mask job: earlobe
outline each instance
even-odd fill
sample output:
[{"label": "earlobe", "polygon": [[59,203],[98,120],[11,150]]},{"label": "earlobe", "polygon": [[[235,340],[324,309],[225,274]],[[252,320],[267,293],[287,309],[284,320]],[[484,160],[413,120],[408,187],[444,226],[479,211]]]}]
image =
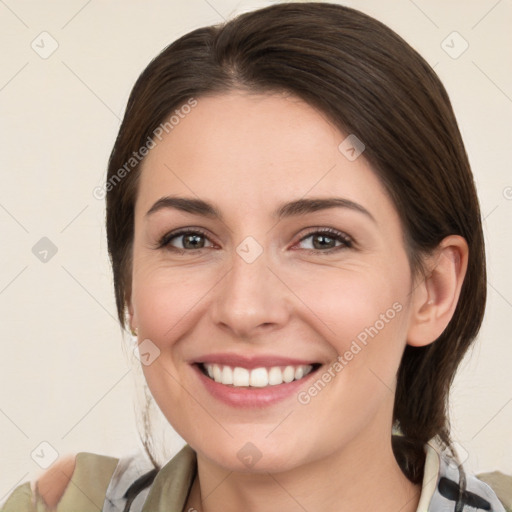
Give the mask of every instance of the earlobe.
[{"label": "earlobe", "polygon": [[429,259],[428,264],[429,272],[422,282],[416,285],[413,291],[411,316],[407,339],[407,343],[412,346],[425,346],[435,341],[443,332],[453,316],[460,294],[467,268],[468,256],[468,248],[466,240],[462,237],[457,235],[450,235],[442,241]]}]

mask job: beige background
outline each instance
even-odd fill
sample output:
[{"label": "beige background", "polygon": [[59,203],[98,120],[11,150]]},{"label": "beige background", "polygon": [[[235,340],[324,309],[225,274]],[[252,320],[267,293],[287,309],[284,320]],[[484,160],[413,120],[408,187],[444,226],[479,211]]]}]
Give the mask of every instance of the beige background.
[{"label": "beige background", "polygon": [[[104,203],[92,196],[93,189],[104,182],[106,164],[132,84],[146,65],[165,45],[194,28],[220,22],[238,12],[272,3],[263,1],[243,2],[236,0],[117,1],[81,0],[47,2],[0,0],[0,69],[1,147],[0,229],[1,237],[0,300],[2,347],[0,362],[0,501],[16,485],[42,472],[40,465],[51,462],[54,453],[86,451],[119,456],[139,447],[133,411],[135,374],[128,339],[123,339],[116,321],[111,275],[107,256],[104,223]],[[468,455],[466,463],[471,471],[501,470],[512,474],[512,342],[509,323],[512,312],[512,273],[509,266],[512,238],[509,222],[512,216],[511,135],[512,131],[512,62],[510,58],[512,5],[510,0],[435,1],[419,0],[364,0],[345,3],[376,17],[398,32],[434,66],[450,94],[475,174],[485,222],[489,269],[489,294],[487,316],[477,344],[457,376],[451,402],[453,434]],[[58,250],[43,263],[31,249],[46,236]],[[176,451],[183,441],[170,435],[169,451]],[[52,55],[45,55],[53,45],[59,44]]]}]

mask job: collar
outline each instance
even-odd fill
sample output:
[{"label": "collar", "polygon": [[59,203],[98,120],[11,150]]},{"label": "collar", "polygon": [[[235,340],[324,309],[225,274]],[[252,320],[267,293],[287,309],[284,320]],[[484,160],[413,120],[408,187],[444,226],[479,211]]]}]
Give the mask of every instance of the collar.
[{"label": "collar", "polygon": [[458,463],[441,441],[439,437],[435,436],[424,446],[426,457],[420,500],[416,512],[439,512],[443,511],[466,512],[474,512],[480,510],[492,512],[507,512],[490,486],[480,480],[473,474],[466,472],[462,464]]}]

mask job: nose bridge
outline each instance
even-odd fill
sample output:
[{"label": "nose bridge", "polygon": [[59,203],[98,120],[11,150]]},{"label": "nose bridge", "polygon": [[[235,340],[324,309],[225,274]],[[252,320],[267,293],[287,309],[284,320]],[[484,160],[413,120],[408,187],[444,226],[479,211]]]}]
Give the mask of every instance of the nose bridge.
[{"label": "nose bridge", "polygon": [[256,328],[273,325],[277,327],[285,322],[288,314],[285,293],[285,289],[270,269],[271,264],[268,251],[254,237],[246,237],[234,250],[231,268],[219,284],[214,300],[213,311],[213,319],[216,324],[230,329],[239,337],[248,337]]}]

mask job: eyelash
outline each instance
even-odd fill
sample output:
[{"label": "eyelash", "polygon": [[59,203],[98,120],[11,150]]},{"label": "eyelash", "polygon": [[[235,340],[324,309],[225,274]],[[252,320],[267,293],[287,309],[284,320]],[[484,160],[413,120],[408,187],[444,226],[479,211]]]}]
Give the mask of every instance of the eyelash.
[{"label": "eyelash", "polygon": [[[333,235],[328,237],[342,242],[342,245],[323,250],[315,249],[302,249],[309,253],[325,253],[329,254],[340,250],[353,248],[354,242],[352,238],[342,232],[329,228],[320,229],[316,228],[309,232],[298,241],[301,242],[313,235],[321,234]],[[198,228],[191,229],[189,228],[185,228],[164,235],[157,244],[156,249],[163,249],[163,248],[174,251],[194,253],[206,248],[192,249],[181,249],[170,245],[171,240],[180,236],[187,235],[199,235],[209,239],[208,235],[205,232]]]}]

